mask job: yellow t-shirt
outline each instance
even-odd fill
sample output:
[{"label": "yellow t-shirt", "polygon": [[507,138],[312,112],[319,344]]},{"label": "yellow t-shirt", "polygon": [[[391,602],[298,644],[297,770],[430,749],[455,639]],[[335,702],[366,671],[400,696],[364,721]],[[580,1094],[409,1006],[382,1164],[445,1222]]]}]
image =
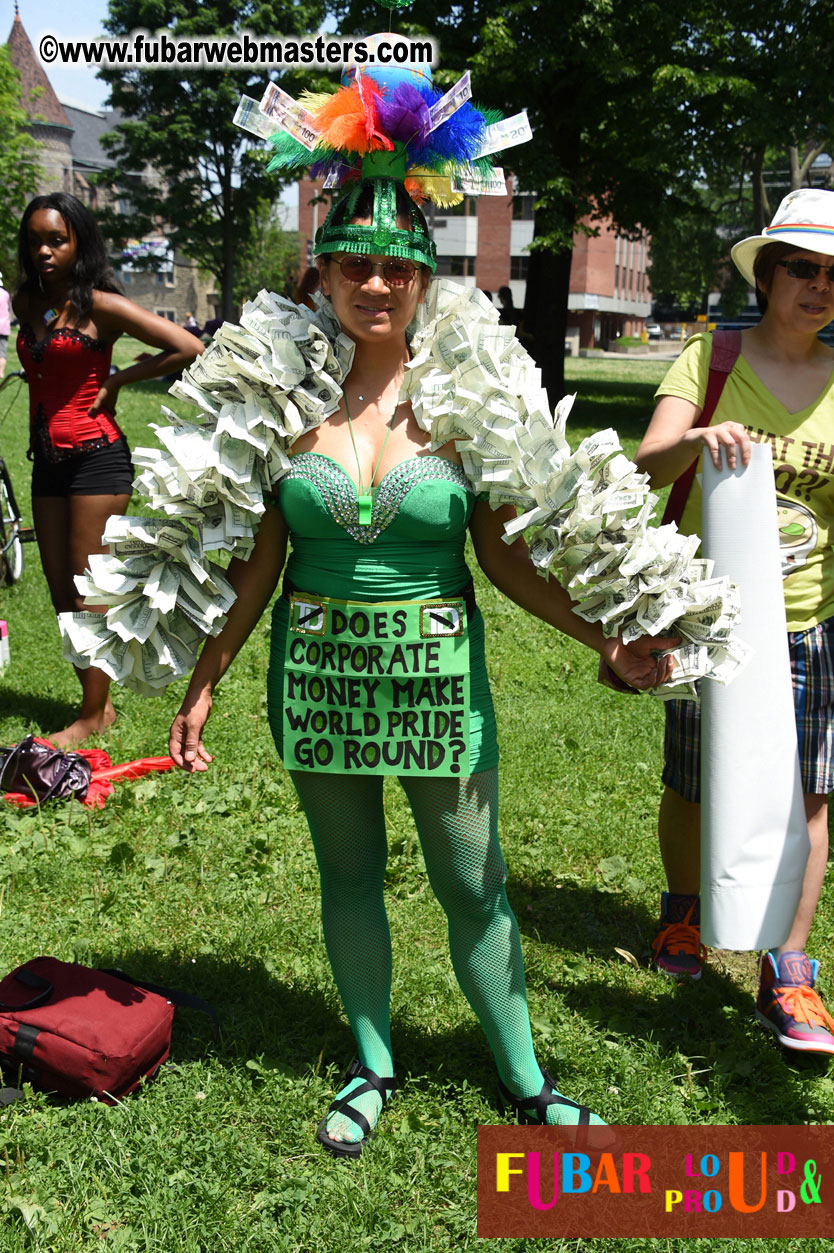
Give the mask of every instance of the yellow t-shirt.
[{"label": "yellow t-shirt", "polygon": [[[834,615],[834,372],[815,402],[793,415],[769,392],[742,355],[728,376],[710,425],[732,420],[743,424],[753,441],[770,443],[773,454],[787,623],[790,631],[803,631]],[[705,399],[712,339],[707,333],[692,337],[667,373],[655,396],[678,396],[701,407]],[[701,530],[701,488],[696,475],[679,528],[687,535]]]}]

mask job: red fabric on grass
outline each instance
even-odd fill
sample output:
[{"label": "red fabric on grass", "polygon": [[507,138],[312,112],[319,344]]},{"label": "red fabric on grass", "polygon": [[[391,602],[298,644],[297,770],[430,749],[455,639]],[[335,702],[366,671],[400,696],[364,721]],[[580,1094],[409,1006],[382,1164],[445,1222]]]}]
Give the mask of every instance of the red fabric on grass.
[{"label": "red fabric on grass", "polygon": [[[163,772],[171,770],[175,764],[170,757],[151,757],[132,761],[114,766],[106,751],[99,749],[72,749],[90,763],[92,769],[91,784],[81,803],[87,808],[103,808],[107,798],[114,790],[112,779],[135,779],[151,772]],[[19,807],[35,807],[38,802],[24,794],[10,792],[3,795],[2,799]],[[45,737],[35,737],[36,741],[51,749],[56,747]]]}]

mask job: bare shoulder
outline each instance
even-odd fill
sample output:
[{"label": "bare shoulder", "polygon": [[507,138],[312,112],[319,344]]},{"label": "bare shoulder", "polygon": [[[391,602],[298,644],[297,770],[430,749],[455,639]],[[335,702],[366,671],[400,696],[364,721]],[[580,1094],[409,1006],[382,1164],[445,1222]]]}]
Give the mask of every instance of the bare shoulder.
[{"label": "bare shoulder", "polygon": [[92,309],[94,317],[121,318],[133,318],[140,309],[135,303],[119,293],[103,291],[94,288],[93,292]]},{"label": "bare shoulder", "polygon": [[197,338],[171,321],[143,308],[119,293],[94,290],[92,317],[100,337],[112,342],[121,334],[132,335],[150,346],[169,351],[182,352],[190,361],[203,351],[203,346]]}]

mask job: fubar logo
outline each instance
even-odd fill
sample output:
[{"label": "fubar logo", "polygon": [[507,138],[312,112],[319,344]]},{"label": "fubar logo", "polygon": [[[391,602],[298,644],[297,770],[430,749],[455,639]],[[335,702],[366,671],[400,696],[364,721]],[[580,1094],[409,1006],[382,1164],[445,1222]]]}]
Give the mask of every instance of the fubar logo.
[{"label": "fubar logo", "polygon": [[691,1126],[601,1127],[575,1129],[554,1127],[478,1127],[478,1235],[555,1237],[704,1236],[711,1237],[834,1236],[834,1127]]}]

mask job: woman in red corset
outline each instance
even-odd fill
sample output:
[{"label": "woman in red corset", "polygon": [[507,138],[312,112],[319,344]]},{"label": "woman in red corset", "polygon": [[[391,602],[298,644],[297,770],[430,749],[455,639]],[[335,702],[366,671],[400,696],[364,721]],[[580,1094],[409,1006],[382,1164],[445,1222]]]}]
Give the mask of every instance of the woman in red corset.
[{"label": "woman in red corset", "polygon": [[[118,391],[126,384],[165,375],[183,368],[202,352],[202,345],[187,331],[127,300],[119,291],[99,228],[91,212],[73,196],[56,193],[35,198],[24,211],[19,234],[20,283],[12,305],[20,324],[16,348],[30,387],[30,457],[33,461],[32,506],[41,559],[56,612],[89,609],[77,593],[73,577],[84,571],[89,554],[103,551],[101,539],[107,517],[127,512],[133,477],[129,448],[115,418]],[[77,719],[50,738],[59,746],[76,743],[112,724],[116,717],[109,695],[109,678],[99,669],[78,670],[83,702]],[[160,352],[115,374],[109,373],[113,345],[122,333],[131,335]]]}]

